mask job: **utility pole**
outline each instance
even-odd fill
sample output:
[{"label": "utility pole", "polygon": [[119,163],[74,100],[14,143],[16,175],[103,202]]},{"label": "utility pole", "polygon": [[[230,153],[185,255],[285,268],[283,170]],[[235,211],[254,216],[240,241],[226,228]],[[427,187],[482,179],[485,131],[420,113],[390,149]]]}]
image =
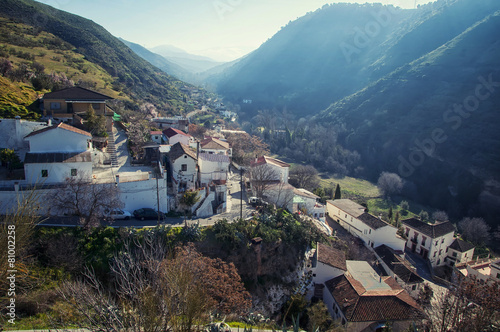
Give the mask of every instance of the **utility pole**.
[{"label": "utility pole", "polygon": [[160,203],[159,194],[159,189],[158,178],[160,174],[159,169],[158,169],[156,173],[156,180],[157,198],[157,213],[158,217],[157,224],[159,227],[160,223],[160,211],[159,207]]},{"label": "utility pole", "polygon": [[240,194],[240,219],[242,219],[243,201],[243,169],[240,165],[240,189],[241,187]]}]

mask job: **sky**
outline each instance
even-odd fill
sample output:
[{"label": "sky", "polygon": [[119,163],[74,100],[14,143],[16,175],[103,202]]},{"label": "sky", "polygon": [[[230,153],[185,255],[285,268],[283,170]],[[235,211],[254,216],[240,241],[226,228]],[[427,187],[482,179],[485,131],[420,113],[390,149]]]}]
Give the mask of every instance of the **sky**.
[{"label": "sky", "polygon": [[[289,22],[332,2],[323,0],[141,0],[36,0],[54,7],[92,20],[105,28],[113,35],[149,48],[161,45],[172,45],[193,54],[207,56],[218,61],[232,61],[256,49]],[[343,2],[375,2],[394,5],[404,8],[412,8],[416,5],[431,2],[427,0],[364,0],[360,1],[344,0]]]}]

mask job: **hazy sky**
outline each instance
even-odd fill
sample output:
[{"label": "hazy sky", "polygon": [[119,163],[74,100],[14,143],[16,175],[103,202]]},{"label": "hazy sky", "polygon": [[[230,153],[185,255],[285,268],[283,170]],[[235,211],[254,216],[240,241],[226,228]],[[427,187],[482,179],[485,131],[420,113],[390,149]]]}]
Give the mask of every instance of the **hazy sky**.
[{"label": "hazy sky", "polygon": [[[155,46],[168,44],[181,48],[191,53],[208,56],[219,61],[230,61],[251,52],[272,36],[290,21],[335,1],[315,0],[141,0],[37,0],[59,9],[85,17],[101,25],[114,35],[149,48]],[[416,5],[431,2],[428,0],[364,0],[360,1],[346,0],[341,2],[374,2],[397,5],[403,8],[412,8]]]}]

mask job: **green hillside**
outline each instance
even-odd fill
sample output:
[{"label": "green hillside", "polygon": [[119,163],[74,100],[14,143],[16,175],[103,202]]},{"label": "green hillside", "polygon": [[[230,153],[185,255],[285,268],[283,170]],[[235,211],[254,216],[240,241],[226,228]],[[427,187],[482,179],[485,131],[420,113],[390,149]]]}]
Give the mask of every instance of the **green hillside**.
[{"label": "green hillside", "polygon": [[[49,75],[51,70],[69,75],[70,79],[89,83],[96,89],[115,97],[119,96],[126,100],[133,101],[127,105],[134,108],[139,104],[148,102],[167,114],[181,114],[191,109],[184,101],[184,96],[179,89],[185,83],[163,72],[138,56],[120,41],[100,26],[89,20],[30,0],[5,0],[0,7],[0,14],[3,30],[0,43],[6,55],[15,62],[19,60],[9,50],[13,46],[24,52],[32,53],[36,61],[43,63]],[[12,23],[25,32],[20,34],[15,32]],[[32,62],[33,58],[25,56],[27,64]],[[74,68],[80,73],[75,73]]]}]

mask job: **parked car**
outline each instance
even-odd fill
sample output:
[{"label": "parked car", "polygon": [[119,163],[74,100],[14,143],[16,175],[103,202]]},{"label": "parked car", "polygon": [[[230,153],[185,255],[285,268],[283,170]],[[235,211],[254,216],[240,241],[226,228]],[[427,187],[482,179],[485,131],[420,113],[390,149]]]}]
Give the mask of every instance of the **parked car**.
[{"label": "parked car", "polygon": [[144,220],[146,219],[153,220],[157,220],[158,218],[158,213],[162,221],[165,217],[165,214],[161,211],[159,212],[151,208],[143,208],[134,211],[133,214],[136,219]]},{"label": "parked car", "polygon": [[132,216],[133,215],[129,212],[124,210],[118,209],[114,209],[112,210],[106,210],[104,214],[106,218],[109,218],[115,220],[123,220],[121,219],[127,220],[131,218]]}]

